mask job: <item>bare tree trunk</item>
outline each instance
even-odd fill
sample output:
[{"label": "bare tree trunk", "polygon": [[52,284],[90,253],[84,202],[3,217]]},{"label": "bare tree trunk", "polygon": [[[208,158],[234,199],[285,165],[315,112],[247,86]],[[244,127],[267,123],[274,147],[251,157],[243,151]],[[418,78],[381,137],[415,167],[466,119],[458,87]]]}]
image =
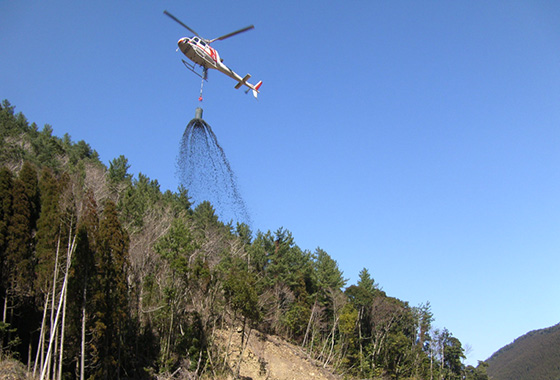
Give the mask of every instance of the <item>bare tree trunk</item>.
[{"label": "bare tree trunk", "polygon": [[[243,355],[248,345],[250,336],[252,329],[251,327],[248,332],[245,344],[243,344],[243,338],[242,341],[242,348],[241,352],[237,365],[235,373],[235,377],[233,377],[237,379],[239,377],[240,367],[241,364],[243,360]],[[244,331],[242,334],[244,335]]]},{"label": "bare tree trunk", "polygon": [[333,327],[331,334],[331,345],[330,349],[329,354],[326,359],[323,366],[325,368],[328,364],[332,355],[334,347],[335,337],[336,328],[338,323],[339,319],[340,318],[336,317],[334,322]]},{"label": "bare tree trunk", "polygon": [[218,378],[217,374],[215,370],[215,367],[212,360],[212,354],[210,351],[209,347],[207,347],[207,353],[210,364],[210,367],[212,371],[214,377],[213,377],[214,379]]},{"label": "bare tree trunk", "polygon": [[307,339],[310,329],[313,319],[315,311],[316,303],[317,303],[317,299],[315,299],[315,301],[313,305],[311,313],[304,338],[302,345],[302,348],[304,348],[307,341]]},{"label": "bare tree trunk", "polygon": [[430,380],[433,380],[433,354],[431,351],[430,356]]},{"label": "bare tree trunk", "polygon": [[3,317],[2,322],[5,323],[6,323],[6,318],[8,302],[8,291],[6,288],[5,292],[5,296],[3,310]]},{"label": "bare tree trunk", "polygon": [[44,308],[42,322],[41,326],[39,339],[36,356],[33,372],[33,377],[37,376],[36,375],[37,367],[39,363],[41,368],[43,367],[43,363],[44,355],[43,357],[44,345],[46,318],[49,300],[49,294],[47,293],[46,295]]},{"label": "bare tree trunk", "polygon": [[[53,346],[53,339],[56,340],[56,332],[61,312],[62,306],[65,296],[67,289],[68,277],[68,273],[66,273],[63,283],[59,299],[58,306],[54,320],[50,322],[53,327],[50,334],[49,345],[47,351],[47,361],[44,365],[40,375],[40,380],[44,379],[46,374],[50,372],[50,364],[51,350]],[[75,246],[75,235],[71,247],[69,247],[70,251],[68,256],[70,260]],[[57,256],[58,258],[58,251]]]},{"label": "bare tree trunk", "polygon": [[[58,365],[58,374],[57,379],[60,380],[62,379],[62,369],[64,348],[64,344],[65,324],[66,311],[67,291],[65,291],[63,295],[62,314],[62,320],[61,325],[59,358]],[[67,282],[68,280],[69,272],[71,261],[71,254],[74,246],[74,242],[71,242],[72,236],[72,223],[70,226],[68,245],[67,250],[66,269],[64,281]],[[75,236],[74,239],[75,242]]]},{"label": "bare tree trunk", "polygon": [[50,333],[51,337],[49,341],[49,350],[47,350],[46,362],[47,366],[47,373],[51,372],[51,363],[52,358],[50,348],[51,341],[54,336],[54,320],[55,306],[56,290],[56,286],[58,270],[58,263],[60,244],[60,236],[59,234],[55,256],[55,264],[53,276],[51,308],[50,329]]},{"label": "bare tree trunk", "polygon": [[[52,365],[50,369],[51,370],[52,368],[52,374],[50,371],[48,377],[49,375],[52,379],[57,380],[58,360],[58,350],[59,330],[58,326],[59,325],[55,326],[55,333],[54,338],[55,340],[53,344],[53,351],[55,351],[51,354],[52,360]],[[60,296],[61,298],[62,296],[62,292]]]},{"label": "bare tree trunk", "polygon": [[363,346],[361,330],[362,326],[361,325],[361,320],[364,307],[362,306],[358,315],[358,331],[360,359],[360,374],[363,374]]},{"label": "bare tree trunk", "polygon": [[31,362],[32,351],[32,347],[31,338],[30,341],[28,348],[28,357],[27,370],[28,374],[30,372]]},{"label": "bare tree trunk", "polygon": [[85,372],[84,373],[85,361],[85,340],[86,318],[86,301],[85,303],[87,292],[86,287],[84,287],[84,297],[82,306],[82,310],[81,333],[81,343],[80,366],[80,380],[85,380],[84,376]]},{"label": "bare tree trunk", "polygon": [[228,341],[228,343],[226,347],[226,351],[224,357],[224,363],[223,361],[224,367],[227,365],[227,360],[231,343],[232,338],[234,330],[233,322],[236,320],[236,313],[235,311],[233,320],[232,325],[230,328],[230,335]]},{"label": "bare tree trunk", "polygon": [[50,372],[50,362],[49,358],[51,357],[51,351],[56,334],[56,327],[57,327],[60,314],[60,310],[62,306],[63,296],[64,291],[65,293],[66,287],[66,281],[64,281],[63,286],[61,293],[61,297],[59,299],[59,307],[55,316],[54,323],[51,323],[53,327],[51,331],[50,336],[49,343],[47,351],[47,360],[44,364],[42,371],[41,370],[40,380],[44,380],[45,374]]}]

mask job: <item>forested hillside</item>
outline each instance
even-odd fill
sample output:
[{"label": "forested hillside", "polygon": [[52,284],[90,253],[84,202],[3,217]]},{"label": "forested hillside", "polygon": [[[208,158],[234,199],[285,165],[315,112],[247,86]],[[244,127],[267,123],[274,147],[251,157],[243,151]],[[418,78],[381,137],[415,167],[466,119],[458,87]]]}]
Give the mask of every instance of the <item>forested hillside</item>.
[{"label": "forested hillside", "polygon": [[[175,192],[161,191],[158,182],[140,173],[136,176],[128,172],[128,161],[123,155],[110,161],[108,168],[100,160],[97,153],[85,141],[73,142],[68,134],[61,138],[52,135],[52,128],[46,125],[40,130],[5,100],[0,107],[0,247],[2,319],[0,323],[0,357],[20,360],[37,378],[140,379],[165,378],[185,379],[238,377],[241,366],[230,359],[240,357],[251,336],[276,335],[299,347],[314,362],[348,378],[405,379],[486,379],[484,362],[477,368],[463,366],[464,351],[461,342],[446,329],[436,329],[429,303],[415,306],[387,295],[364,267],[357,283],[349,286],[335,260],[319,247],[313,252],[301,249],[288,229],[254,232],[245,224],[224,224],[208,202],[192,206],[186,189],[181,187]],[[230,345],[233,334],[241,334],[241,346]],[[258,357],[266,377],[266,359]]]},{"label": "forested hillside", "polygon": [[560,324],[548,328],[532,331],[518,338],[512,343],[504,347],[492,355],[488,360],[488,373],[496,380],[531,380],[535,379],[546,380],[560,380]]}]

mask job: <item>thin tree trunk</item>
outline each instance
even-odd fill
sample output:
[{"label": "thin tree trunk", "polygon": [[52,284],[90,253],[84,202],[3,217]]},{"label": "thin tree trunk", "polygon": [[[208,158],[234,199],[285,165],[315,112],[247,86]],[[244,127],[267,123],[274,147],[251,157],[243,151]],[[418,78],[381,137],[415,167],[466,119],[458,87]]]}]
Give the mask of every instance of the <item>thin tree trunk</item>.
[{"label": "thin tree trunk", "polygon": [[[60,315],[60,310],[62,306],[63,294],[66,290],[66,281],[64,281],[63,286],[61,293],[61,297],[59,299],[59,305],[54,321],[52,330],[50,335],[49,344],[47,351],[47,359],[51,356],[51,350],[53,346],[53,342],[55,339],[56,333],[56,329]],[[40,380],[43,380],[46,373],[50,372],[50,360],[46,360],[43,369],[41,372]]]},{"label": "thin tree trunk", "polygon": [[[223,361],[224,367],[227,365],[227,360],[231,343],[232,338],[234,330],[234,324],[235,323],[232,323],[230,334],[228,341],[228,343],[226,347],[226,351],[224,357],[224,363]],[[235,322],[236,318],[236,312],[234,312],[234,316],[233,321],[234,322]]]},{"label": "thin tree trunk", "polygon": [[[58,360],[58,348],[59,332],[58,323],[55,327],[55,334],[54,338],[55,340],[53,346],[53,351],[54,351],[51,356],[52,358],[52,365],[50,369],[52,369],[52,373],[50,372],[49,371],[49,375],[52,379],[57,380]],[[62,292],[60,296],[62,297]]]},{"label": "thin tree trunk", "polygon": [[80,366],[80,380],[85,380],[84,374],[85,374],[84,370],[85,364],[85,340],[86,318],[86,301],[87,289],[84,285],[83,298],[82,310],[81,333],[81,343]]},{"label": "thin tree trunk", "polygon": [[307,341],[307,339],[312,322],[314,316],[317,299],[315,299],[315,301],[313,305],[311,313],[304,338],[302,345],[302,348],[306,346],[305,345]]},{"label": "thin tree trunk", "polygon": [[6,323],[6,318],[8,302],[8,291],[6,288],[5,293],[4,303],[3,310],[3,317],[2,322],[5,323]]},{"label": "thin tree trunk", "polygon": [[43,366],[43,357],[45,332],[46,322],[46,318],[49,300],[49,294],[47,293],[46,295],[44,308],[42,322],[41,326],[39,339],[36,356],[33,372],[33,377],[37,376],[36,375],[37,367],[40,362],[41,369]]},{"label": "thin tree trunk", "polygon": [[[53,276],[51,308],[50,329],[50,333],[51,337],[49,341],[49,349],[50,347],[51,341],[54,336],[54,320],[55,306],[56,290],[56,286],[58,270],[58,262],[60,243],[60,234],[57,241],[57,246],[55,256],[55,263]],[[51,373],[51,366],[52,360],[50,348],[47,352],[46,360],[47,368],[47,373]]]},{"label": "thin tree trunk", "polygon": [[430,380],[433,380],[433,352],[430,352]]},{"label": "thin tree trunk", "polygon": [[363,346],[361,328],[362,328],[361,321],[362,316],[363,312],[363,307],[360,307],[360,312],[358,316],[358,328],[359,342],[360,362],[360,374],[364,375],[363,374]]},{"label": "thin tree trunk", "polygon": [[32,346],[31,340],[31,338],[30,341],[28,348],[28,356],[27,371],[29,374],[31,366]]},{"label": "thin tree trunk", "polygon": [[[235,373],[235,379],[239,378],[240,366],[243,360],[243,355],[248,345],[250,336],[252,329],[251,327],[247,335],[247,338],[245,344],[242,343],[242,348],[241,352],[237,365]],[[244,335],[244,331],[242,334]],[[242,341],[243,343],[243,338]]]},{"label": "thin tree trunk", "polygon": [[335,335],[336,329],[338,322],[339,318],[337,317],[334,322],[333,327],[331,334],[331,345],[328,357],[324,363],[323,367],[325,368],[328,364],[332,355],[334,347]]},{"label": "thin tree trunk", "polygon": [[[61,312],[62,306],[67,289],[68,277],[67,274],[64,279],[55,318],[51,324],[53,328],[50,335],[49,344],[47,351],[47,362],[45,363],[41,372],[40,380],[44,380],[45,374],[50,372],[50,360],[48,360],[51,355],[51,351],[53,344],[53,340],[56,336],[56,331]],[[70,260],[75,246],[75,236],[70,249],[69,256]],[[58,257],[58,251],[57,254]]]},{"label": "thin tree trunk", "polygon": [[[60,345],[58,367],[58,374],[57,379],[60,380],[62,379],[62,368],[64,348],[65,322],[66,313],[67,291],[63,293],[62,316],[60,339]],[[68,280],[69,272],[71,261],[71,251],[73,250],[74,242],[71,242],[72,236],[71,230],[72,228],[72,223],[70,226],[68,245],[67,249],[66,270],[64,280],[66,283]],[[75,236],[74,239],[75,242]]]}]

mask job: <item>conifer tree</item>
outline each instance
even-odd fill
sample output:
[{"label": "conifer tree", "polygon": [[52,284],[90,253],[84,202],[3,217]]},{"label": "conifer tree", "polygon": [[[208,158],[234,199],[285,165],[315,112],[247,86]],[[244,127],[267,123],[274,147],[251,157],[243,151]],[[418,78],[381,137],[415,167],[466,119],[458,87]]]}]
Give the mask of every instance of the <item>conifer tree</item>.
[{"label": "conifer tree", "polygon": [[19,179],[23,182],[24,192],[27,197],[29,203],[31,228],[35,229],[40,210],[39,186],[38,185],[38,175],[37,171],[33,165],[29,162],[25,161],[21,170],[19,174]]},{"label": "conifer tree", "polygon": [[115,204],[108,200],[103,213],[103,217],[100,223],[95,260],[97,275],[93,298],[95,314],[94,319],[92,350],[93,354],[93,379],[109,379],[120,378],[121,372],[124,331],[128,313],[127,306],[127,274],[129,238],[119,222]]},{"label": "conifer tree", "polygon": [[12,297],[30,295],[32,287],[33,278],[32,261],[32,245],[31,214],[30,203],[26,194],[23,182],[19,179],[15,179],[13,189],[13,212],[8,229],[8,236],[6,260],[6,269],[9,274],[9,286]]},{"label": "conifer tree", "polygon": [[41,209],[37,223],[36,248],[36,273],[35,290],[41,294],[46,295],[51,291],[53,278],[53,274],[55,270],[55,255],[60,234],[61,219],[59,205],[59,187],[55,177],[50,169],[44,169],[39,182]]},{"label": "conifer tree", "polygon": [[72,356],[76,359],[79,376],[81,380],[85,379],[86,347],[86,331],[91,325],[89,321],[93,312],[90,300],[96,274],[95,263],[95,256],[97,238],[99,223],[97,212],[97,206],[92,191],[87,191],[83,203],[83,215],[79,224],[77,234],[76,250],[73,259],[70,281],[69,304],[73,306],[70,309]]},{"label": "conifer tree", "polygon": [[38,187],[37,174],[34,168],[27,162],[25,162],[18,178],[13,182],[12,197],[12,214],[9,222],[7,242],[6,261],[6,268],[10,277],[10,287],[14,296],[19,297],[26,297],[31,296],[34,278],[33,257],[33,232],[37,221],[39,205],[38,200]]},{"label": "conifer tree", "polygon": [[12,213],[13,183],[13,177],[11,171],[4,167],[0,168],[0,258],[3,258],[6,247],[9,222]]},{"label": "conifer tree", "polygon": [[2,270],[0,271],[1,275],[0,282],[1,297],[3,298],[3,306],[2,321],[6,321],[7,294],[6,294],[8,287],[8,271],[3,268],[6,268],[8,235],[9,221],[12,213],[13,183],[12,173],[7,168],[3,167],[0,170],[0,263]]}]

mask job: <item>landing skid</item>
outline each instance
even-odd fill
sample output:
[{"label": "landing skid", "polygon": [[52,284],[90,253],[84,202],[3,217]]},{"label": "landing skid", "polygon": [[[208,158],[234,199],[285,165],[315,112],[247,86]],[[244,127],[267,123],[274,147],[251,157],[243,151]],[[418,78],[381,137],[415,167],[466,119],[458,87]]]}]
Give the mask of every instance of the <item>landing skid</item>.
[{"label": "landing skid", "polygon": [[207,81],[207,71],[208,69],[204,67],[202,67],[202,74],[198,73],[196,70],[196,66],[187,62],[184,60],[182,60],[183,63],[187,69],[188,69],[201,78]]}]

